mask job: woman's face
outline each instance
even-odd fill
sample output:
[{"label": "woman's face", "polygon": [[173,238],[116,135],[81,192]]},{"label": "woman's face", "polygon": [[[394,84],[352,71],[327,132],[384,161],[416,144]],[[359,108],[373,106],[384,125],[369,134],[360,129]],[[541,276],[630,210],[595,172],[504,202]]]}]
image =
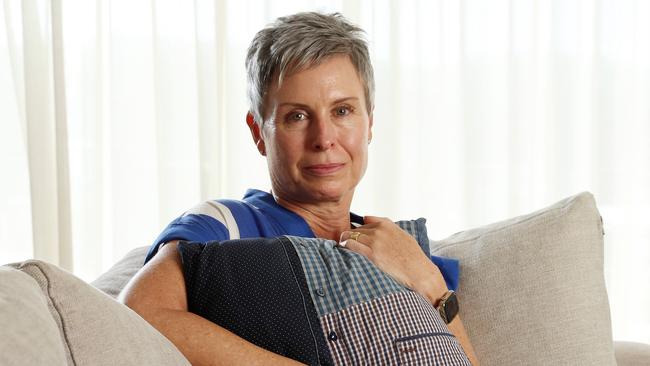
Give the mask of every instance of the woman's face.
[{"label": "woman's face", "polygon": [[356,186],[364,174],[367,166],[368,145],[371,138],[372,118],[367,110],[363,85],[354,67],[347,56],[332,56],[317,66],[286,76],[279,88],[276,81],[269,89],[265,103],[265,121],[258,147],[266,155],[274,193],[282,199],[305,203],[351,201]]}]

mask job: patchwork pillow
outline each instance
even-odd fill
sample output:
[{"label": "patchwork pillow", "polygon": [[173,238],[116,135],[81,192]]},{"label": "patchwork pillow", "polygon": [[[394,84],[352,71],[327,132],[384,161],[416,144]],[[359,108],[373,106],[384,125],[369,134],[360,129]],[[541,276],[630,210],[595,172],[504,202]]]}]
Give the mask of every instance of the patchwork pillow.
[{"label": "patchwork pillow", "polygon": [[411,364],[469,365],[469,361],[456,338],[450,332],[438,313],[426,299],[403,286],[373,265],[366,257],[336,245],[332,240],[284,236],[276,238],[262,238],[207,242],[180,242],[178,248],[183,266],[189,310],[272,352],[309,364]]},{"label": "patchwork pillow", "polygon": [[530,214],[483,227],[462,232],[440,241],[434,241],[431,245],[432,254],[452,257],[460,259],[461,271],[458,294],[460,301],[460,313],[478,358],[484,366],[501,365],[615,365],[609,306],[603,271],[603,232],[602,221],[591,193],[582,193]]}]

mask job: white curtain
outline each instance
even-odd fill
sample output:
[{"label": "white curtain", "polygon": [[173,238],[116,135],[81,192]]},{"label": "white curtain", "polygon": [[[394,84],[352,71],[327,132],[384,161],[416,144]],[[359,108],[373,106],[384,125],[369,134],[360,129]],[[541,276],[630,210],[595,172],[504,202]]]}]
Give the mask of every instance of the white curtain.
[{"label": "white curtain", "polygon": [[305,10],[340,11],[367,31],[377,78],[375,129],[368,171],[352,206],[355,212],[399,218],[427,217],[430,236],[439,239],[461,230],[529,212],[581,191],[594,192],[606,225],[606,275],[616,339],[650,342],[650,126],[650,1],[641,0],[610,0],[264,1],[3,0],[0,9],[0,200],[0,263],[35,257],[57,263],[90,281],[132,248],[150,244],[168,222],[199,201],[211,198],[240,198],[248,187],[269,189],[265,161],[256,152],[244,122],[246,111],[244,53],[255,32],[278,16]]}]

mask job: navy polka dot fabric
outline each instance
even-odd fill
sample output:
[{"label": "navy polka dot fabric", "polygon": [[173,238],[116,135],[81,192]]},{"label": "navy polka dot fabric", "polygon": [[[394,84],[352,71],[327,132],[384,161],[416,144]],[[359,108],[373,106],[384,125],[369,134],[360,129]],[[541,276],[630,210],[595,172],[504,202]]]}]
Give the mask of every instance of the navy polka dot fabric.
[{"label": "navy polka dot fabric", "polygon": [[307,364],[333,364],[332,358],[324,337],[317,312],[311,299],[308,286],[299,259],[291,242],[285,237],[272,238],[258,238],[206,243],[192,242],[180,242],[178,248],[182,261],[186,285],[189,311],[201,316],[233,332],[243,338],[270,351]]}]

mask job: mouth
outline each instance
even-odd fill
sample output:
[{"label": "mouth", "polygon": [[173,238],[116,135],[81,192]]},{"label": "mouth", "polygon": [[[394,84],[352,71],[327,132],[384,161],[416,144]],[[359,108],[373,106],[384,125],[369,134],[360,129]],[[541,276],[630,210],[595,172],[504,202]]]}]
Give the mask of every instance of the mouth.
[{"label": "mouth", "polygon": [[318,176],[325,176],[333,174],[337,172],[343,168],[345,164],[343,163],[331,163],[327,164],[320,164],[310,165],[303,168],[308,174]]}]

